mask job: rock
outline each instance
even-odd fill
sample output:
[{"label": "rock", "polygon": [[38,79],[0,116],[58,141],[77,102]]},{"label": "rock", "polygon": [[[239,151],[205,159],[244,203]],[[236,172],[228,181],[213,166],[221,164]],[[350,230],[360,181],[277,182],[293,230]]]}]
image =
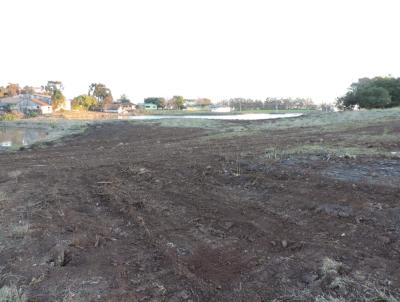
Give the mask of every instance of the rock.
[{"label": "rock", "polygon": [[288,244],[287,240],[282,240],[281,243],[283,248],[285,248],[289,245]]},{"label": "rock", "polygon": [[274,241],[270,241],[271,245],[276,246],[276,242]]}]

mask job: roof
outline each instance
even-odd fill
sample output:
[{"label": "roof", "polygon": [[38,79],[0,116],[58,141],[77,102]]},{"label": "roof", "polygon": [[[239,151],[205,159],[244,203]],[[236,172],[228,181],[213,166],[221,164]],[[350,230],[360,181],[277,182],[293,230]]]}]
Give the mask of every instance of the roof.
[{"label": "roof", "polygon": [[40,99],[32,98],[31,101],[40,106],[50,106],[48,103],[41,100]]},{"label": "roof", "polygon": [[22,99],[18,96],[14,97],[10,97],[0,98],[0,103],[9,104],[16,104],[20,102],[21,100]]},{"label": "roof", "polygon": [[104,107],[105,110],[118,110],[121,106],[120,104],[112,103],[110,104],[106,104]]}]

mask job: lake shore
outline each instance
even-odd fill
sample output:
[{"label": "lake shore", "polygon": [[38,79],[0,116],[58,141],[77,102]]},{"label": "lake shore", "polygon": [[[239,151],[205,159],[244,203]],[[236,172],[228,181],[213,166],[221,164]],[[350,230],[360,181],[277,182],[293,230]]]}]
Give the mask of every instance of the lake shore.
[{"label": "lake shore", "polygon": [[165,119],[154,121],[112,121],[85,126],[85,131],[42,145],[34,145],[20,151],[0,154],[0,255],[2,280],[12,282],[31,301],[42,301],[44,297],[51,297],[52,301],[62,301],[67,287],[83,301],[96,300],[101,292],[101,301],[138,301],[144,297],[157,301],[181,301],[183,296],[194,301],[235,301],[239,293],[242,301],[278,301],[290,291],[305,301],[332,295],[346,301],[358,301],[365,297],[378,297],[376,292],[400,298],[400,263],[399,206],[400,158],[395,152],[400,151],[400,109],[310,115],[278,120],[254,121],[233,121],[186,119]]}]

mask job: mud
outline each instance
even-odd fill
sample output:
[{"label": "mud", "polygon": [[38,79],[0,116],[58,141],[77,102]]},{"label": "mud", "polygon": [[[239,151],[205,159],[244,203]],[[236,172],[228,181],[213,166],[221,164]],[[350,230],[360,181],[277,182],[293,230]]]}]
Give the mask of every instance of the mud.
[{"label": "mud", "polygon": [[352,158],[304,155],[281,159],[265,158],[265,150],[271,147],[283,149],[287,146],[324,137],[326,143],[340,139],[340,135],[309,134],[304,128],[242,136],[213,139],[208,130],[185,128],[172,128],[120,122],[88,127],[86,132],[43,147],[38,146],[22,151],[0,154],[0,286],[17,286],[29,301],[313,301],[318,297],[342,298],[346,301],[361,301],[361,295],[373,295],[363,287],[374,286],[396,297],[400,282],[400,218],[399,159],[367,156]]}]

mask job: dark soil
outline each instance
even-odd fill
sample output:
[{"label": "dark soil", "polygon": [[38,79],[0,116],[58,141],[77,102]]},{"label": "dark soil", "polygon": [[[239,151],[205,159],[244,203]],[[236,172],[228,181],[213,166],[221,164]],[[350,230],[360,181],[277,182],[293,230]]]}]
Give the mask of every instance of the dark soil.
[{"label": "dark soil", "polygon": [[[265,158],[265,150],[271,146],[284,149],[286,145],[323,139],[325,143],[340,141],[340,134],[309,133],[304,129],[213,139],[205,130],[115,123],[91,127],[84,133],[45,147],[0,154],[0,286],[18,285],[30,301],[271,301],[310,301],[319,296],[343,297],[347,301],[356,301],[357,284],[366,284],[394,291],[400,287],[400,164],[399,159],[378,157],[337,158],[314,155],[272,160]],[[355,286],[336,286],[322,267],[326,257],[341,264],[344,269],[335,273],[344,280],[354,280]],[[370,127],[362,131],[376,131]]]}]

